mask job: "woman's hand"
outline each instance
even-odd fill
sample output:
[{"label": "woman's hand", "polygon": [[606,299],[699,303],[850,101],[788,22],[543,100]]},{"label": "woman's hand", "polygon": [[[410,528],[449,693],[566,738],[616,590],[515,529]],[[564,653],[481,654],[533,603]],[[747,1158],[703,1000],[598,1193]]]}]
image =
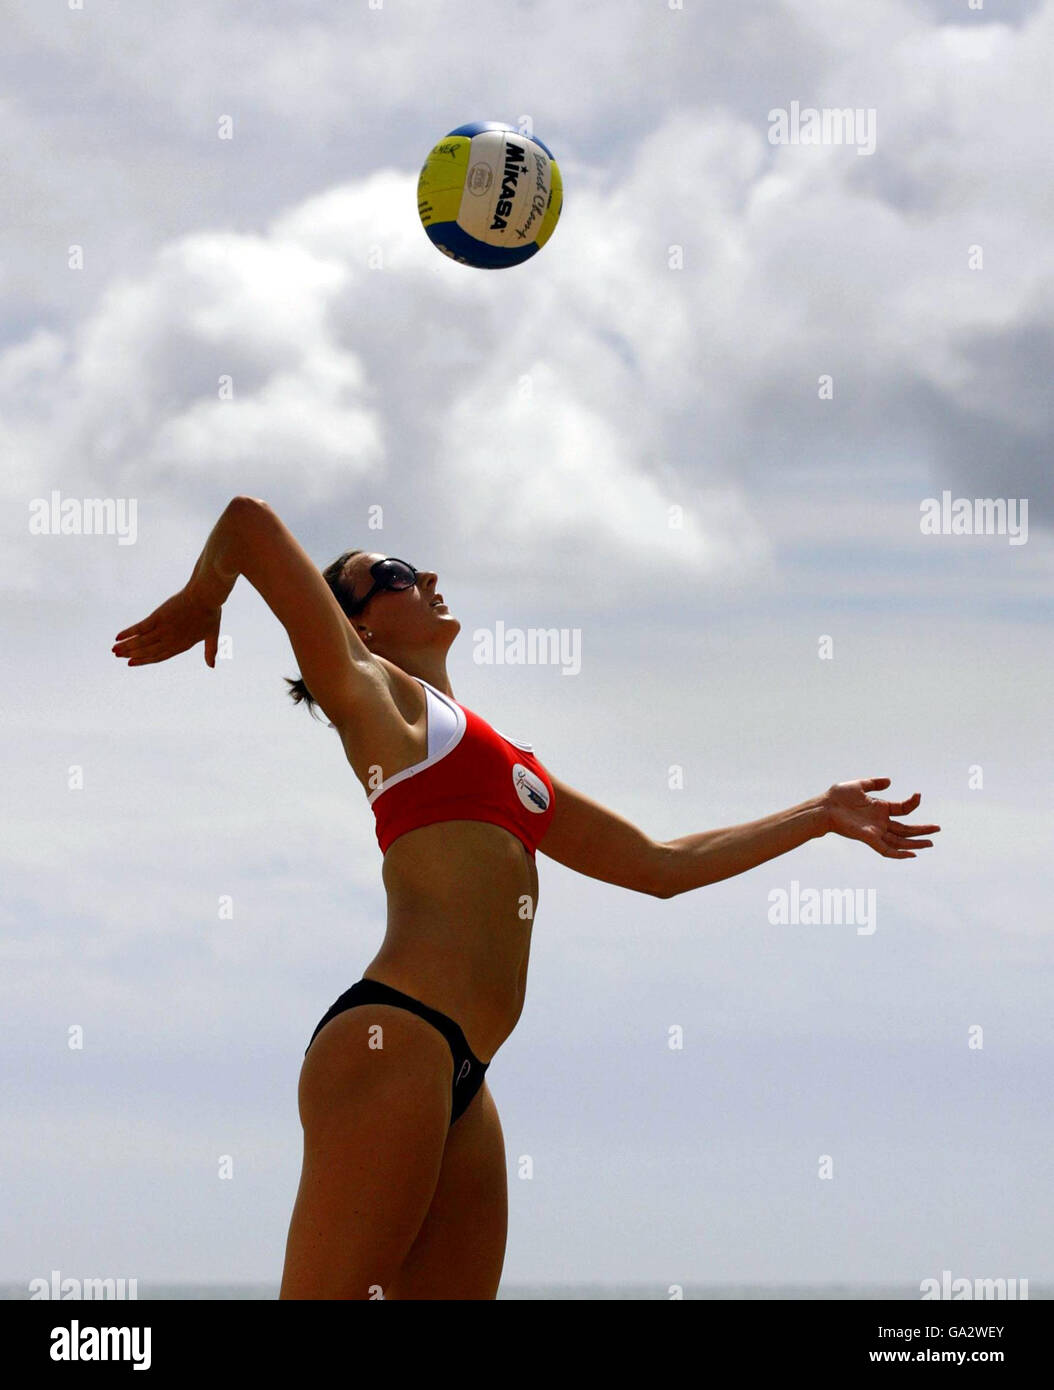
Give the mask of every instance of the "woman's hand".
[{"label": "woman's hand", "polygon": [[204,641],[206,662],[211,668],[215,666],[222,607],[209,605],[187,587],[176,593],[145,619],[125,629],[116,636],[113,653],[120,658],[130,657],[129,666],[154,663],[168,659]]},{"label": "woman's hand", "polygon": [[919,792],[902,802],[891,802],[867,796],[868,792],[883,789],[890,785],[890,778],[871,778],[833,785],[826,794],[825,803],[829,817],[829,829],[848,838],[861,840],[886,857],[902,858],[915,857],[914,850],[932,846],[932,840],[910,838],[915,835],[926,835],[940,831],[940,825],[908,825],[899,823],[892,818],[915,811],[921,800]]}]

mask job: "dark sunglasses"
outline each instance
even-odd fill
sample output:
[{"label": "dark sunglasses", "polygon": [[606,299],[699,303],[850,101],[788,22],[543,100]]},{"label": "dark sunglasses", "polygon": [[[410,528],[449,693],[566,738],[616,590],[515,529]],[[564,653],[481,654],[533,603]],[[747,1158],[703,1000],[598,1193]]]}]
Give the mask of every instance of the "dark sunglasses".
[{"label": "dark sunglasses", "polygon": [[361,599],[352,600],[345,604],[345,611],[351,614],[359,614],[365,605],[377,592],[387,590],[401,591],[414,587],[418,578],[418,571],[407,562],[393,557],[388,557],[375,563],[370,569],[370,574],[374,581],[373,586]]}]

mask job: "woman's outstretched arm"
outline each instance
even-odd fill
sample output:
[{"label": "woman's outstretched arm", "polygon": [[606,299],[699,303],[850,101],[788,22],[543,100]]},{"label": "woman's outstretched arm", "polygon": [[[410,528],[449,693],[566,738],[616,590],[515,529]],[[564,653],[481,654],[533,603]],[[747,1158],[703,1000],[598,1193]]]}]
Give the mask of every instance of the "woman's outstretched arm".
[{"label": "woman's outstretched arm", "polygon": [[921,799],[918,793],[902,802],[888,802],[867,794],[889,786],[888,778],[872,778],[834,785],[824,794],[754,822],[692,834],[668,842],[656,842],[626,820],[554,779],[554,816],[539,849],[554,860],[591,877],[665,899],[734,876],[831,832],[863,841],[884,857],[914,858],[916,849],[932,846],[932,841],[912,837],[940,831],[937,825],[906,825],[893,818],[915,811]]}]

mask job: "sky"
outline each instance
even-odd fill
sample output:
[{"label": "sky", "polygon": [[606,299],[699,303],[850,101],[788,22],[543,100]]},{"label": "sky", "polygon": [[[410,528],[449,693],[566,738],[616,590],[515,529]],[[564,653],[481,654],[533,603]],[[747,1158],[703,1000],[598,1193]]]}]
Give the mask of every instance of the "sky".
[{"label": "sky", "polygon": [[[355,546],[430,567],[463,629],[448,662],[455,697],[534,748],[550,771],[661,839],[757,819],[858,777],[885,776],[943,831],[915,860],[895,861],[831,835],[727,881],[662,901],[581,877],[544,857],[525,1011],[487,1073],[504,1128],[511,1181],[506,1283],[880,1285],[916,1290],[929,1277],[1054,1279],[1051,1203],[1051,657],[1054,497],[1050,459],[1054,308],[1049,108],[1054,2],[805,0],[561,3],[430,0],[139,3],[85,0],[82,8],[4,4],[0,86],[0,480],[4,746],[0,1281],[63,1275],[278,1285],[301,1157],[296,1078],[313,1026],[380,946],[385,910],[371,813],[333,733],[290,704],[282,677],[297,674],[287,635],[244,579],[223,610],[231,654],[209,670],[200,651],[135,670],[111,656],[113,636],[184,585],[211,527],[233,495],[267,499],[320,566]],[[434,142],[468,120],[529,121],[560,162],[566,202],[551,242],[522,267],[480,272],[439,255],[415,215],[417,172]],[[135,501],[135,536],[34,534],[33,505],[54,494]],[[472,635],[498,625],[577,633],[578,667],[476,663]],[[813,889],[873,894],[873,927],[770,920],[773,895]],[[860,110],[874,142],[775,143],[773,113]],[[1014,534],[923,533],[925,507],[999,500],[1026,523]]]}]

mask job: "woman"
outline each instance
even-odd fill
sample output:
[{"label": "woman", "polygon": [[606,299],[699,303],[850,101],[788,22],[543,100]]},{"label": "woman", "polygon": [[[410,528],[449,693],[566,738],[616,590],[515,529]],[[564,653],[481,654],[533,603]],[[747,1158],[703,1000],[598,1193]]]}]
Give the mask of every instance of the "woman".
[{"label": "woman", "polygon": [[591,877],[663,899],[738,874],[830,831],[861,840],[888,858],[912,858],[939,826],[901,824],[892,819],[916,809],[920,795],[892,804],[866,795],[890,784],[886,777],[843,783],[789,810],[756,822],[659,843],[550,775],[528,746],[510,740],[453,700],[445,659],[460,626],[436,590],[436,575],[390,557],[351,550],[321,574],[276,514],[261,500],[237,496],[211,533],[187,585],[143,621],[119,633],[113,651],[134,666],[166,660],[203,641],[206,663],[215,664],[222,605],[239,575],[246,575],[287,630],[302,675],[291,693],[326,713],[376,815],[388,904],[387,934],[363,976],[321,1019],[308,1045],[297,1091],[305,1141],[302,1174],[289,1231],[280,1298],[494,1299],[498,1288],[508,1231],[504,1137],[484,1072],[521,1015],[538,882],[534,850]]}]

